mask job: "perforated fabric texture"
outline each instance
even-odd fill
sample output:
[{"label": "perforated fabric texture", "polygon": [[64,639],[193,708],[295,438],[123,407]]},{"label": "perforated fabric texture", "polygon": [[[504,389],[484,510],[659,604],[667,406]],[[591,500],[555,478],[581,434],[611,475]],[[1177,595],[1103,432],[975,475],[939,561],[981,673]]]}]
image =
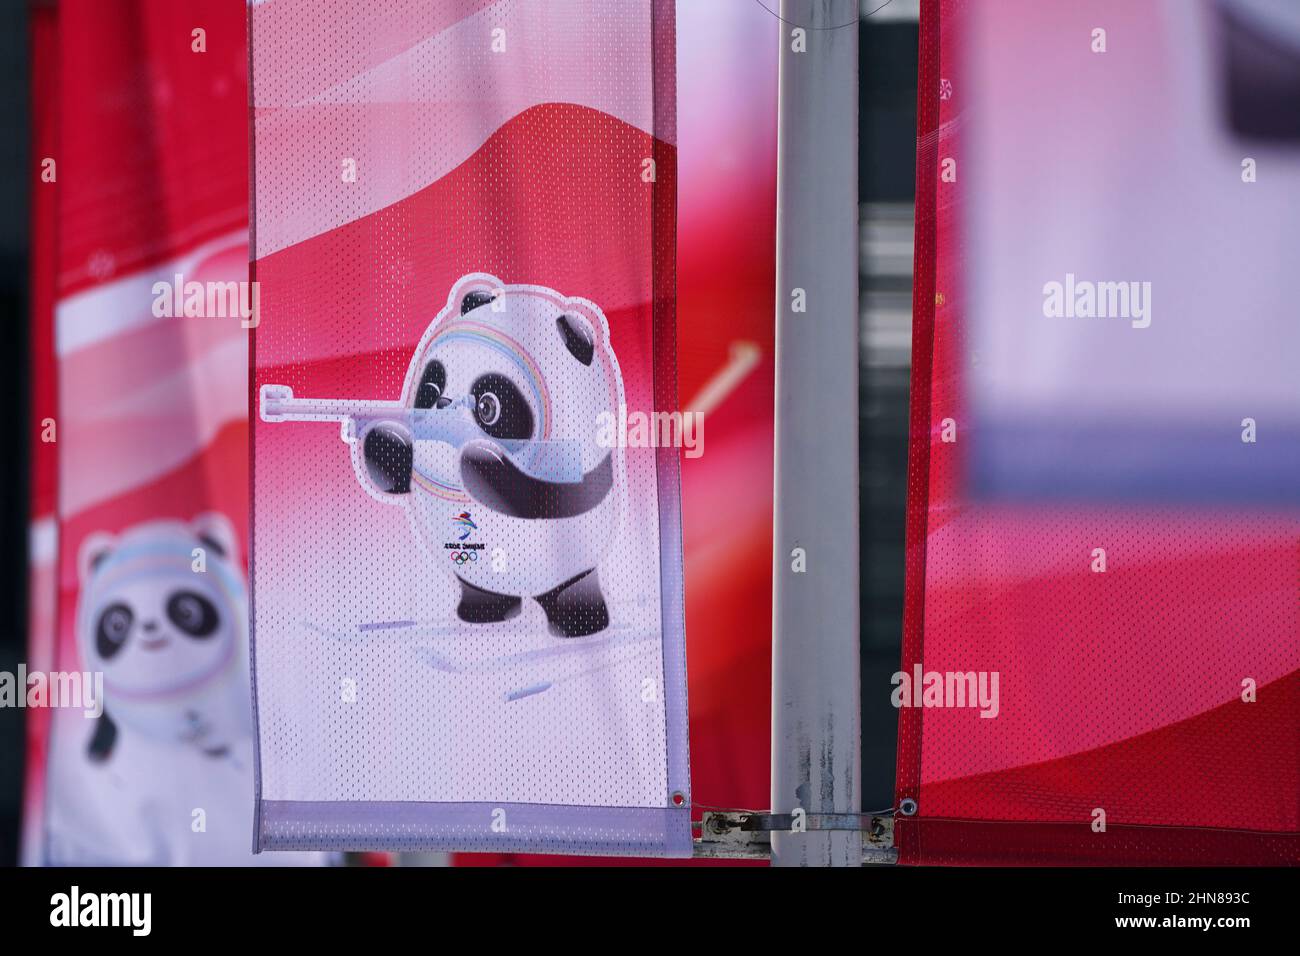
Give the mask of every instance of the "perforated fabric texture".
[{"label": "perforated fabric texture", "polygon": [[257,844],[262,848],[431,849],[689,856],[691,850],[676,449],[648,439],[646,415],[676,409],[673,291],[675,175],[673,5],[657,0],[340,3],[270,0],[251,6],[255,273],[261,301],[253,358],[254,652],[259,759]]},{"label": "perforated fabric texture", "polygon": [[[942,0],[922,5],[917,177],[917,231],[907,581],[898,781],[897,837],[901,862],[917,864],[1293,864],[1300,860],[1300,521],[1297,470],[1300,400],[1293,368],[1300,346],[1293,306],[1279,301],[1298,236],[1293,213],[1282,211],[1300,183],[1300,151],[1283,124],[1233,111],[1231,67],[1213,55],[1235,27],[1208,5],[979,3]],[[1267,152],[1270,181],[1248,178],[1244,158]]]}]

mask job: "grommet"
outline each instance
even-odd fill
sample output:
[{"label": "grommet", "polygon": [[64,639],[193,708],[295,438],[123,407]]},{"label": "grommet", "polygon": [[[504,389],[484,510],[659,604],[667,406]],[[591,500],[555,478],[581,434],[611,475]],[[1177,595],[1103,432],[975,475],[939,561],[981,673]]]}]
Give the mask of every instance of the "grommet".
[{"label": "grommet", "polygon": [[911,816],[916,814],[918,809],[918,805],[916,800],[910,797],[906,797],[901,800],[899,804],[899,812],[906,816]]},{"label": "grommet", "polygon": [[670,797],[671,802],[674,807],[681,807],[685,805],[686,801],[685,794],[679,790],[677,791],[673,791]]}]

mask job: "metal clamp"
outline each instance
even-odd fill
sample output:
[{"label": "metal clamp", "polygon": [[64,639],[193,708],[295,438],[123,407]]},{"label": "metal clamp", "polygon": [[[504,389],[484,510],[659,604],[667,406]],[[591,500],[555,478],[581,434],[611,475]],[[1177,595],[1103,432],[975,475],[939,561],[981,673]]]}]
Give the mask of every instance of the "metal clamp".
[{"label": "metal clamp", "polygon": [[701,858],[766,859],[770,854],[770,834],[775,831],[796,833],[806,831],[860,831],[863,837],[863,864],[891,864],[897,862],[897,851],[893,845],[893,817],[888,813],[853,814],[849,813],[772,813],[765,811],[724,810],[704,812],[698,825],[699,833],[695,840],[694,856]]}]

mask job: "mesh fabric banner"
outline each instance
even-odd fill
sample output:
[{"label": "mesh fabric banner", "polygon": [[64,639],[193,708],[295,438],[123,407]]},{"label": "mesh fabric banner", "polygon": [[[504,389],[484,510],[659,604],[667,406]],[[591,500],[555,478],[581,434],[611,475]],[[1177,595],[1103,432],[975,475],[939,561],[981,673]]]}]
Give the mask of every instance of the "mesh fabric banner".
[{"label": "mesh fabric banner", "polygon": [[915,315],[906,605],[898,777],[900,857],[906,863],[1227,864],[1296,863],[1300,858],[1300,604],[1300,523],[1296,449],[1300,426],[1299,330],[1287,284],[1300,234],[1286,200],[1300,185],[1300,143],[1293,115],[1248,94],[1270,62],[1248,54],[1266,37],[1274,53],[1300,63],[1300,24],[1290,3],[942,2],[922,4]]},{"label": "mesh fabric banner", "polygon": [[443,849],[689,856],[690,840],[677,452],[657,439],[676,405],[673,255],[675,175],[673,3],[656,0],[370,4],[271,0],[251,6],[255,278],[260,302],[253,357],[254,664],[260,760],[256,836],[259,848]]}]

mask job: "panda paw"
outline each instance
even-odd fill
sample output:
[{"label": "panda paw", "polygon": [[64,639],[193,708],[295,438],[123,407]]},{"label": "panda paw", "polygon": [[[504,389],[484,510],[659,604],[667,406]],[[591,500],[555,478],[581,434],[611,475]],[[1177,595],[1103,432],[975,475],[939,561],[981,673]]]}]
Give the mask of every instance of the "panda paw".
[{"label": "panda paw", "polygon": [[118,734],[115,722],[105,712],[100,715],[95,724],[95,730],[87,746],[87,755],[92,762],[101,763],[107,760],[112,753],[115,746]]},{"label": "panda paw", "polygon": [[588,636],[604,629],[609,625],[609,616],[596,571],[592,569],[580,574],[550,591],[535,597],[547,615],[549,629],[553,635],[568,638]]},{"label": "panda paw", "polygon": [[413,463],[413,448],[409,439],[396,427],[381,424],[374,427],[364,436],[363,453],[368,473],[372,481],[381,492],[392,494],[405,494],[409,492]]}]

